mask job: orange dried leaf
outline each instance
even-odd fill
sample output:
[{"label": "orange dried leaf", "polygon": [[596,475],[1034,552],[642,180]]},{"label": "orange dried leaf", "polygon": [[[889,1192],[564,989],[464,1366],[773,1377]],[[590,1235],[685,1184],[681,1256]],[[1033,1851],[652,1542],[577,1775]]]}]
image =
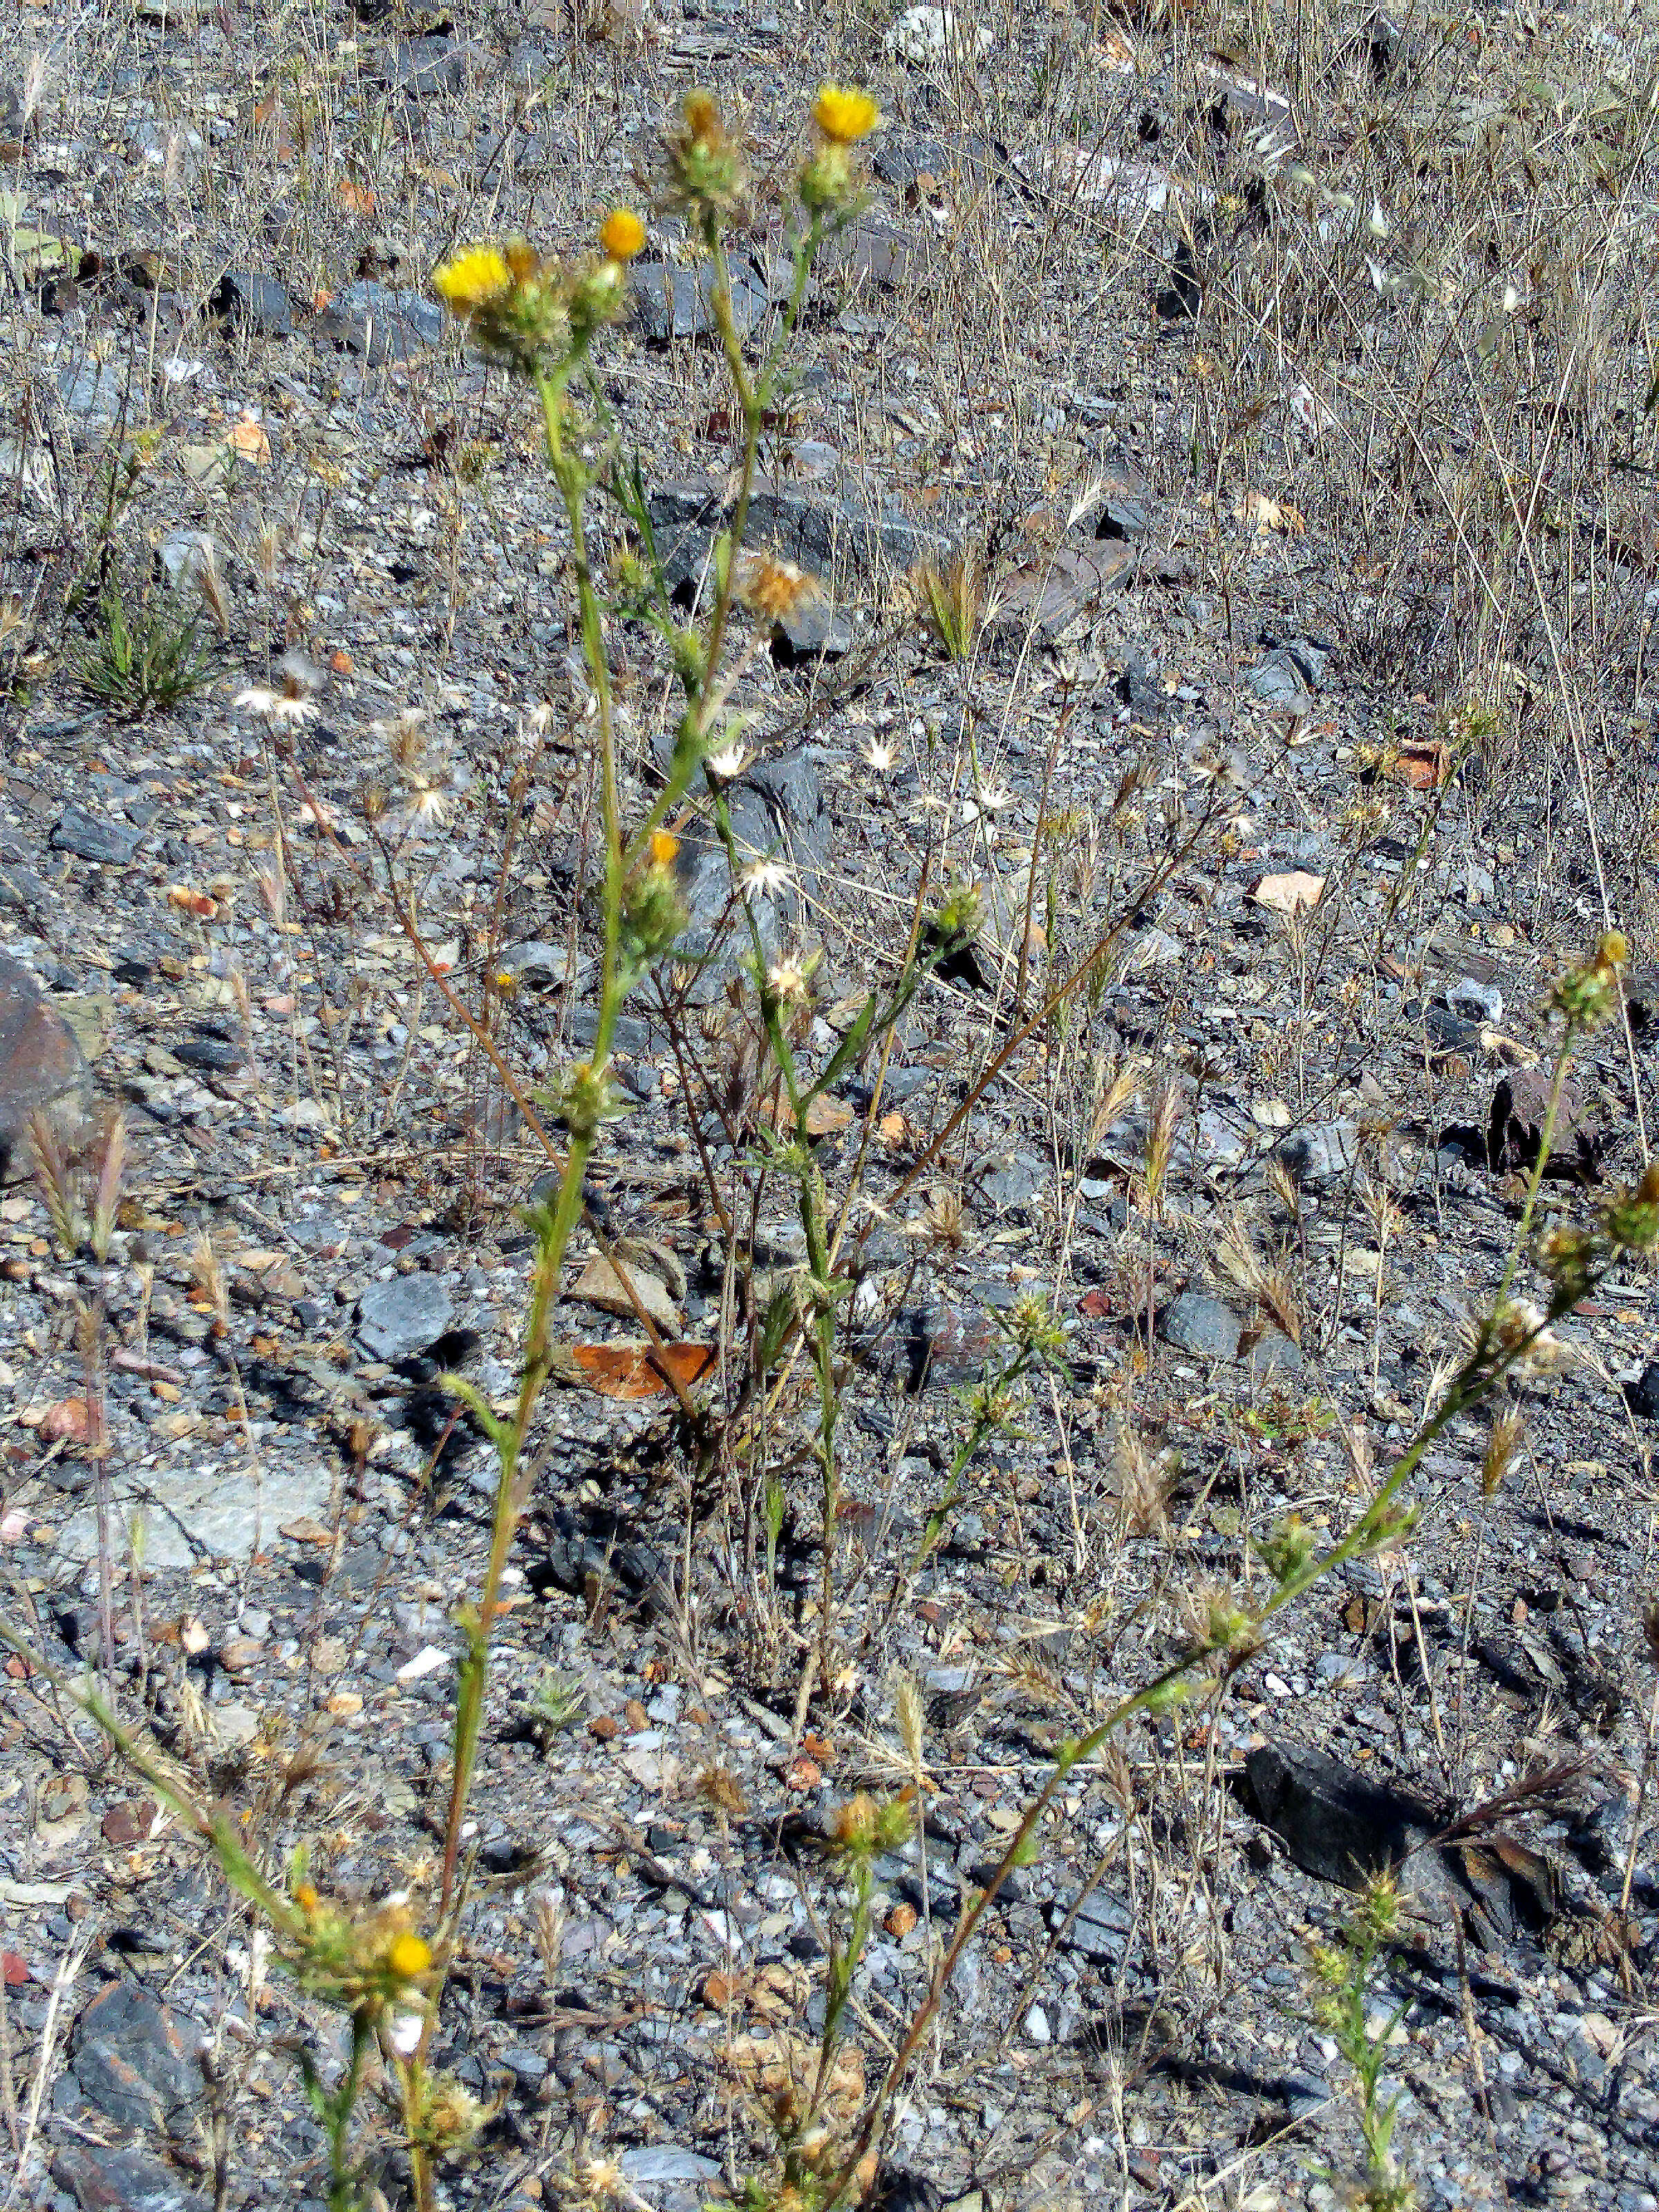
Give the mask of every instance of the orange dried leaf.
[{"label": "orange dried leaf", "polygon": [[240,458],[256,466],[266,465],[271,460],[271,449],[267,434],[262,423],[252,415],[244,415],[230,432],[230,444]]},{"label": "orange dried leaf", "polygon": [[565,1378],[611,1399],[639,1399],[669,1393],[671,1385],[660,1370],[665,1369],[682,1389],[691,1389],[702,1381],[716,1364],[714,1346],[690,1341],[665,1343],[659,1353],[644,1340],[572,1345]]},{"label": "orange dried leaf", "polygon": [[349,177],[343,177],[337,180],[335,189],[336,197],[342,207],[350,213],[367,217],[374,214],[377,197],[372,188],[363,185]]},{"label": "orange dried leaf", "polygon": [[1408,741],[1399,747],[1393,771],[1396,779],[1409,788],[1425,790],[1438,787],[1448,781],[1452,763],[1448,746],[1439,741]]}]

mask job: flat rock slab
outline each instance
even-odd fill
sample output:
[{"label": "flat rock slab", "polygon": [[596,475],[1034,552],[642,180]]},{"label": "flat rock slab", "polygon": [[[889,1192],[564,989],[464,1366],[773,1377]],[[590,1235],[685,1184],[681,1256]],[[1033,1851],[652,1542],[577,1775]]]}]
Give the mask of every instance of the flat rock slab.
[{"label": "flat rock slab", "polygon": [[205,2212],[207,2200],[185,2186],[179,2175],[146,2151],[136,2148],[118,2149],[72,2145],[52,2158],[52,2176],[59,2189],[69,2193],[83,2212]]},{"label": "flat rock slab", "polygon": [[372,1358],[389,1362],[422,1352],[448,1329],[453,1315],[453,1301],[442,1284],[428,1273],[415,1273],[372,1285],[363,1292],[357,1307],[359,1340]]},{"label": "flat rock slab", "polygon": [[[707,261],[696,268],[682,268],[655,259],[636,262],[631,275],[635,319],[645,337],[657,344],[718,334],[712,305],[716,271]],[[773,303],[764,276],[739,258],[731,263],[732,314],[739,337],[746,337],[765,319]]]},{"label": "flat rock slab", "polygon": [[50,843],[53,849],[66,851],[83,860],[105,866],[125,866],[131,862],[144,835],[143,829],[92,813],[73,803],[65,808],[51,834]]},{"label": "flat rock slab", "polygon": [[[602,1255],[591,1257],[568,1296],[611,1313],[631,1317],[635,1310],[616,1268]],[[681,1327],[681,1316],[666,1286],[647,1267],[630,1264],[628,1276],[640,1303],[649,1320],[660,1331],[677,1335]]]},{"label": "flat rock slab", "polygon": [[370,278],[348,285],[317,319],[314,327],[325,339],[362,356],[370,367],[403,359],[437,342],[443,329],[443,310],[416,290],[391,288]]},{"label": "flat rock slab", "polygon": [[990,623],[993,636],[1016,644],[1031,631],[1046,642],[1059,642],[1090,621],[1105,595],[1127,585],[1135,570],[1138,556],[1127,540],[1095,541],[1088,549],[1061,545],[1051,553],[1034,556],[998,579]]},{"label": "flat rock slab", "polygon": [[[292,1521],[327,1516],[333,1492],[333,1475],[325,1462],[311,1457],[267,1465],[258,1484],[245,1463],[224,1456],[222,1446],[205,1466],[193,1458],[176,1468],[147,1470],[141,1479],[115,1473],[111,1484],[111,1504],[118,1559],[125,1559],[125,1531],[136,1516],[143,1522],[145,1564],[157,1567],[191,1568],[210,1559],[238,1562],[247,1560],[258,1544],[268,1547],[279,1526]],[[56,1553],[66,1559],[89,1562],[98,1555],[96,1510],[89,1506],[75,1513],[59,1530]]]},{"label": "flat rock slab", "polygon": [[[744,544],[768,550],[816,575],[829,574],[839,568],[869,575],[885,564],[906,569],[925,555],[943,556],[949,548],[945,534],[912,520],[891,502],[878,503],[854,487],[836,493],[762,477],[756,480],[745,522]],[[708,570],[714,535],[731,520],[731,502],[725,483],[695,477],[665,483],[650,497],[648,513],[670,592],[696,592]]]},{"label": "flat rock slab", "polygon": [[[1534,1166],[1545,1139],[1550,1086],[1548,1073],[1541,1069],[1523,1069],[1507,1073],[1496,1084],[1488,1117],[1487,1144],[1491,1166],[1500,1171],[1521,1171]],[[1571,1077],[1562,1085],[1543,1172],[1553,1178],[1595,1180],[1599,1172],[1601,1135],[1588,1119],[1583,1090]]]},{"label": "flat rock slab", "polygon": [[131,1981],[118,1981],[98,1991],[82,2015],[77,2027],[72,2071],[60,2079],[53,2100],[60,2109],[84,2100],[121,2125],[151,2131],[188,2124],[192,2107],[202,2094],[204,2083],[198,2057],[201,2039],[199,2029],[162,2006],[149,1990]]},{"label": "flat rock slab", "polygon": [[[830,825],[823,795],[824,752],[816,746],[804,746],[754,765],[728,789],[728,808],[739,868],[769,859],[781,860],[793,873],[775,890],[755,890],[750,905],[768,958],[775,957],[787,937],[804,925],[818,872],[827,861]],[[675,866],[688,921],[676,950],[677,957],[702,961],[708,988],[750,950],[747,927],[734,900],[730,864],[713,827],[698,823],[683,836]]]},{"label": "flat rock slab", "polygon": [[1358,1890],[1376,1875],[1399,1871],[1406,1887],[1420,1887],[1425,1869],[1431,1876],[1426,1887],[1437,1887],[1433,1856],[1424,1849],[1445,1824],[1434,1806],[1391,1785],[1367,1778],[1324,1753],[1293,1746],[1267,1746],[1252,1751],[1246,1759],[1246,1778],[1252,1809],[1280,1838],[1294,1863],[1316,1878]]},{"label": "flat rock slab", "polygon": [[43,1109],[61,1119],[78,1120],[90,1101],[92,1083],[88,1061],[70,1025],[48,1005],[27,967],[0,953],[0,1182],[18,1180],[28,1171],[27,1123],[32,1114]]}]

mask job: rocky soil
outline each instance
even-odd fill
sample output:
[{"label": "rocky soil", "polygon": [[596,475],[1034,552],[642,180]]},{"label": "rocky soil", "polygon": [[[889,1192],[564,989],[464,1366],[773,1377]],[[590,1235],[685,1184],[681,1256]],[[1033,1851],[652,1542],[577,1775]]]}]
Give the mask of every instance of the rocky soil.
[{"label": "rocky soil", "polygon": [[[819,1065],[908,942],[919,902],[960,875],[981,889],[987,919],[808,1132],[833,1204],[848,1200],[843,1485],[827,1640],[811,1400],[792,1379],[758,1427],[741,1396],[757,1316],[802,1257],[786,1188],[762,1158],[726,856],[705,819],[681,823],[680,957],[622,1024],[629,1112],[606,1133],[588,1194],[706,1411],[700,1439],[639,1350],[627,1297],[585,1237],[572,1251],[534,1492],[507,1571],[462,1945],[437,2052],[492,2109],[446,2200],[526,2211],[583,2177],[666,2212],[766,2174],[769,2099],[810,2076],[847,1890],[823,1846],[836,1807],[920,1782],[921,1833],[880,1860],[826,2118],[843,2136],[1058,1746],[1180,1649],[1206,1590],[1265,1589],[1259,1546],[1289,1512],[1324,1540],[1350,1527],[1504,1281],[1546,1115],[1551,981],[1615,920],[1633,940],[1626,1021],[1580,1054],[1543,1184],[1551,1219],[1640,1172],[1653,1123],[1650,299],[1621,258],[1655,175],[1645,138],[1629,152],[1653,24],[1501,13],[1474,30],[1352,17],[1312,28],[1016,5],[942,25],[781,5],[486,8],[450,17],[141,5],[64,22],[23,10],[5,75],[9,390],[0,477],[0,1567],[30,1646],[0,1692],[0,2124],[15,2157],[9,2201],[59,2211],[322,2202],[323,2137],[289,2051],[341,2029],[265,1957],[247,1911],[193,1839],[113,1760],[44,1668],[112,1679],[275,1871],[297,1844],[330,1894],[365,1908],[408,1890],[419,1913],[441,1850],[456,1654],[488,1546],[494,1462],[443,1376],[510,1393],[529,1239],[518,1211],[550,1170],[522,1108],[594,1032],[592,750],[562,525],[522,396],[447,330],[425,287],[455,239],[521,228],[574,252],[634,197],[651,131],[706,81],[745,126],[763,211],[823,75],[868,83],[883,107],[869,198],[820,270],[769,428],[750,537],[800,563],[821,592],[759,638],[734,692],[755,762],[732,786],[769,956],[813,964],[804,1045]],[[1599,1285],[1506,1404],[1525,1419],[1504,1480],[1486,1484],[1494,1411],[1452,1425],[1420,1469],[1411,1535],[1278,1620],[1222,1694],[1137,1725],[1079,1769],[965,1953],[895,2112],[880,2201],[1001,2211],[1127,2205],[1308,2205],[1327,2212],[1358,2169],[1354,2081],[1311,2021],[1309,1943],[1350,1910],[1355,1872],[1396,1866],[1407,1906],[1367,1999],[1398,2151],[1427,2207],[1659,2205],[1652,1425],[1659,1323],[1645,1267]],[[633,306],[600,352],[621,449],[636,453],[670,581],[693,601],[730,507],[732,414],[708,330],[707,275],[654,218]],[[969,1465],[942,1542],[920,1543],[1018,1299],[1040,1290],[1065,1322],[1064,1361]],[[669,726],[663,672],[643,631],[615,624],[628,802],[650,794]],[[152,640],[196,624],[182,696],[90,687],[113,606]],[[778,230],[759,215],[739,234],[734,305],[753,345],[774,328]],[[372,2091],[362,2122],[368,2187],[407,2200],[394,2127]],[[918,562],[957,580],[971,614],[958,659],[925,620]],[[902,1677],[920,1689],[918,1759],[903,1741]]]}]

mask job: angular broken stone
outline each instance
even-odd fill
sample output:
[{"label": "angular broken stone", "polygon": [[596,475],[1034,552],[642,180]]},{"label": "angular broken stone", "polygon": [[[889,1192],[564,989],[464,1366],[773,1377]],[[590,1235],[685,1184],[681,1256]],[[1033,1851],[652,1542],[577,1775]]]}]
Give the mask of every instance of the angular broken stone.
[{"label": "angular broken stone", "polygon": [[[1522,1069],[1505,1073],[1495,1087],[1488,1118],[1487,1141],[1489,1164],[1498,1172],[1528,1170],[1537,1163],[1547,1115],[1551,1079],[1542,1069]],[[1562,1087],[1543,1173],[1554,1179],[1595,1180],[1599,1176],[1601,1139],[1587,1121],[1583,1091],[1576,1080],[1569,1078]]]},{"label": "angular broken stone", "polygon": [[[571,1298],[595,1305],[603,1310],[632,1318],[635,1310],[616,1267],[602,1254],[592,1256],[568,1294]],[[644,1264],[632,1264],[625,1254],[622,1258],[640,1305],[658,1331],[676,1335],[681,1326],[681,1315],[665,1285]]]},{"label": "angular broken stone", "polygon": [[[744,544],[766,550],[816,575],[828,576],[842,568],[866,574],[884,564],[907,568],[925,555],[943,556],[949,544],[942,534],[913,521],[890,503],[878,505],[854,487],[836,494],[765,477],[757,478],[747,514]],[[714,538],[731,520],[731,501],[725,483],[692,477],[664,484],[650,498],[649,511],[657,552],[671,594],[696,594],[711,570]]]},{"label": "angular broken stone", "polygon": [[448,1329],[453,1317],[453,1303],[444,1285],[430,1274],[417,1272],[372,1285],[363,1293],[358,1304],[358,1337],[372,1358],[390,1362],[423,1352]]},{"label": "angular broken stone", "polygon": [[1200,1357],[1231,1361],[1238,1357],[1243,1327],[1238,1317],[1219,1299],[1201,1292],[1186,1291],[1178,1295],[1157,1315],[1158,1333],[1176,1348]]},{"label": "angular broken stone", "polygon": [[1108,538],[1085,550],[1066,544],[1031,556],[998,580],[994,590],[989,628],[994,637],[1018,644],[1031,631],[1044,641],[1058,643],[1091,620],[1103,597],[1127,584],[1136,568],[1136,552],[1127,541]]},{"label": "angular broken stone", "polygon": [[145,2150],[136,2147],[123,2148],[75,2144],[58,2151],[52,2158],[52,2176],[59,2189],[70,2194],[82,2212],[205,2212],[207,2200],[186,2186],[181,2177]]},{"label": "angular broken stone", "polygon": [[1300,1187],[1326,1191],[1346,1183],[1357,1170],[1360,1151],[1359,1133],[1354,1123],[1341,1121],[1317,1125],[1289,1133],[1274,1148],[1274,1155]]},{"label": "angular broken stone", "polygon": [[[824,807],[821,749],[806,745],[753,766],[728,788],[727,803],[739,866],[775,857],[787,866],[790,876],[772,890],[755,888],[749,901],[768,957],[774,957],[789,934],[803,925],[817,876],[827,859],[830,821]],[[706,963],[708,986],[749,948],[747,929],[733,913],[734,889],[725,849],[712,830],[699,824],[683,834],[676,862],[677,878],[687,908],[687,926],[676,948],[677,957]]]},{"label": "angular broken stone", "polygon": [[67,851],[88,861],[106,866],[125,866],[131,861],[144,832],[127,823],[112,821],[71,803],[65,809],[51,833],[50,843],[53,849]]},{"label": "angular broken stone", "polygon": [[845,655],[853,645],[854,634],[850,622],[822,592],[808,594],[775,623],[772,647],[774,659],[781,666],[816,659],[836,659]]},{"label": "angular broken stone", "polygon": [[1369,1780],[1325,1753],[1294,1746],[1264,1746],[1249,1753],[1245,1775],[1252,1808],[1264,1824],[1279,1836],[1295,1864],[1320,1879],[1358,1889],[1379,1875],[1398,1872],[1407,1887],[1421,1878],[1424,1849],[1445,1825],[1437,1808],[1387,1784]]},{"label": "angular broken stone", "polygon": [[28,969],[0,953],[0,1182],[17,1181],[31,1170],[27,1133],[30,1116],[45,1110],[61,1121],[78,1122],[90,1101],[93,1081],[87,1060],[70,1026],[46,1001]]},{"label": "angular broken stone", "polygon": [[161,2005],[149,1990],[131,1981],[117,1981],[97,1992],[81,2017],[76,2036],[73,2072],[61,2079],[52,2101],[62,2110],[83,2100],[118,2124],[149,2131],[189,2125],[191,2111],[204,2086],[197,2054],[201,2037],[191,2023]]},{"label": "angular broken stone", "polygon": [[437,343],[443,328],[443,311],[416,290],[392,288],[369,278],[349,284],[317,319],[314,327],[325,340],[362,357],[370,367],[407,359],[410,356]]},{"label": "angular broken stone", "polygon": [[[644,336],[653,343],[667,345],[671,341],[718,337],[713,302],[716,273],[712,262],[685,269],[655,258],[637,261],[631,273],[635,318]],[[763,275],[744,258],[734,257],[730,266],[732,319],[739,337],[746,337],[763,322],[773,305],[769,289]]]}]

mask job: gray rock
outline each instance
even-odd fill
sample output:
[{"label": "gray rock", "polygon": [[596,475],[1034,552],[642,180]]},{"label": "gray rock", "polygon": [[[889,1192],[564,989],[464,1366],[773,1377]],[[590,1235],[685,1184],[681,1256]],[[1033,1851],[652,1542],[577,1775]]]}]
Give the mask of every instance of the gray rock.
[{"label": "gray rock", "polygon": [[898,1379],[909,1392],[918,1392],[927,1381],[963,1382],[975,1380],[1006,1346],[1008,1340],[985,1307],[973,1301],[959,1305],[939,1300],[902,1309],[883,1325],[872,1343],[868,1354],[872,1368],[884,1378]]},{"label": "gray rock", "polygon": [[434,1276],[416,1272],[370,1285],[357,1304],[359,1339],[372,1358],[389,1362],[420,1353],[446,1332],[453,1320],[453,1308],[449,1293]]},{"label": "gray rock", "polygon": [[1024,1218],[1028,1211],[1028,1202],[1044,1188],[1048,1179],[1048,1164],[1036,1155],[1026,1152],[1003,1155],[978,1182],[979,1196],[998,1211],[1015,1212]]},{"label": "gray rock", "polygon": [[1103,540],[1086,550],[1066,544],[1031,556],[996,580],[988,627],[993,638],[1006,646],[1019,647],[1029,634],[1054,644],[1074,635],[1092,620],[1103,598],[1127,586],[1138,567],[1133,549],[1123,541]]},{"label": "gray rock", "polygon": [[820,591],[807,595],[774,624],[773,657],[781,666],[804,659],[838,659],[851,649],[855,638],[851,621]]},{"label": "gray rock", "polygon": [[[739,866],[769,858],[780,858],[795,872],[794,881],[775,892],[753,897],[752,907],[768,957],[775,955],[791,933],[805,926],[808,903],[827,854],[830,823],[824,810],[819,748],[807,746],[756,765],[730,787],[727,799]],[[700,827],[683,837],[676,865],[681,891],[687,905],[688,925],[677,949],[677,956],[708,962],[710,984],[748,949],[748,931],[732,908],[732,884],[725,851],[712,831]]]},{"label": "gray rock", "polygon": [[45,1110],[61,1121],[77,1123],[91,1099],[91,1073],[79,1042],[65,1022],[46,1001],[27,968],[0,953],[0,1182],[19,1179],[28,1171],[28,1149],[24,1134],[33,1113]]},{"label": "gray rock", "polygon": [[1246,687],[1256,698],[1298,714],[1311,712],[1312,696],[1320,685],[1328,655],[1324,650],[1299,637],[1277,646],[1246,675]]},{"label": "gray rock", "polygon": [[262,335],[287,336],[293,331],[292,303],[286,286],[270,276],[241,270],[230,270],[223,276],[209,301],[210,311],[222,319]]},{"label": "gray rock", "polygon": [[1503,1018],[1504,1002],[1501,990],[1495,984],[1465,975],[1446,988],[1445,1003],[1450,1012],[1472,1023],[1485,1022],[1497,1025]]},{"label": "gray rock", "polygon": [[565,982],[568,971],[569,957],[568,946],[540,940],[530,940],[507,948],[496,963],[497,969],[522,987],[544,990]]},{"label": "gray rock", "polygon": [[187,2124],[204,2084],[198,2057],[201,2035],[189,2022],[164,2008],[149,1990],[131,1981],[117,1981],[99,1990],[82,2014],[77,2028],[72,2073],[62,2078],[53,2102],[71,2107],[83,2099],[119,2125],[150,2131]]},{"label": "gray rock", "polygon": [[1287,1376],[1301,1373],[1306,1369],[1304,1357],[1299,1347],[1291,1337],[1276,1328],[1268,1328],[1250,1349],[1248,1364],[1252,1372],[1259,1377],[1275,1376]]},{"label": "gray rock", "polygon": [[1118,1965],[1125,1954],[1133,1930],[1133,1917],[1128,1909],[1097,1887],[1085,1898],[1068,1929],[1065,1926],[1075,1890],[1056,1896],[1044,1913],[1062,1948],[1078,1953],[1097,1963]]},{"label": "gray rock", "polygon": [[240,1043],[210,1034],[201,1034],[176,1040],[172,1048],[173,1054],[181,1065],[202,1072],[228,1073],[236,1072],[246,1064],[246,1052]]},{"label": "gray rock", "polygon": [[1201,1292],[1186,1291],[1177,1296],[1158,1316],[1158,1333],[1176,1348],[1206,1358],[1234,1361],[1238,1356],[1243,1327],[1238,1317],[1218,1299]]},{"label": "gray rock", "polygon": [[1344,1184],[1355,1171],[1359,1157],[1359,1136],[1353,1123],[1344,1121],[1316,1125],[1307,1129],[1291,1132],[1274,1148],[1274,1154],[1298,1185],[1317,1190],[1332,1188]]},{"label": "gray rock", "polygon": [[126,139],[132,159],[181,181],[194,175],[206,150],[206,143],[198,131],[181,123],[141,116],[131,124]]},{"label": "gray rock", "polygon": [[9,909],[30,916],[43,917],[52,900],[45,885],[32,870],[19,863],[0,866],[0,909]]},{"label": "gray rock", "polygon": [[88,861],[107,866],[127,866],[144,835],[141,830],[94,815],[77,805],[67,805],[50,835],[49,843],[53,849],[66,851]]},{"label": "gray rock", "polygon": [[[760,477],[756,482],[745,526],[745,545],[769,550],[817,576],[848,571],[866,575],[887,564],[907,568],[925,554],[942,556],[949,548],[944,535],[912,521],[891,504],[874,501],[855,487],[836,493]],[[653,528],[669,590],[680,595],[696,590],[708,572],[714,534],[730,520],[731,508],[725,485],[694,477],[664,484],[648,502]]]},{"label": "gray rock", "polygon": [[[97,434],[107,433],[129,414],[129,380],[117,366],[87,361],[58,372],[58,385],[63,404],[76,429]],[[142,419],[142,404],[132,404],[130,412]]]},{"label": "gray rock", "polygon": [[136,2148],[117,2149],[73,2144],[53,2155],[51,2172],[55,2184],[71,2196],[83,2212],[205,2212],[207,2200],[185,2187],[180,2178],[147,2151]]},{"label": "gray rock", "polygon": [[925,173],[943,183],[958,175],[975,182],[982,181],[999,163],[990,143],[969,131],[947,138],[931,136],[914,136],[889,130],[877,143],[871,164],[879,180],[902,192]]},{"label": "gray rock", "polygon": [[[212,1559],[240,1562],[250,1558],[257,1542],[270,1543],[274,1531],[288,1522],[326,1516],[332,1493],[332,1475],[320,1456],[307,1454],[294,1458],[272,1458],[262,1469],[258,1485],[227,1474],[217,1463],[192,1462],[136,1473],[122,1468],[112,1476],[111,1489],[111,1523],[119,1532],[137,1518],[144,1525],[144,1563],[151,1567],[191,1568]],[[98,1557],[99,1534],[96,1510],[90,1507],[72,1516],[59,1532],[58,1548],[64,1559],[87,1562]]]},{"label": "gray rock", "polygon": [[443,330],[443,310],[416,290],[392,288],[371,279],[362,279],[347,287],[317,319],[315,326],[325,339],[364,358],[371,367],[401,359],[436,343]]},{"label": "gray rock", "polygon": [[486,57],[484,49],[475,42],[457,42],[446,36],[427,35],[398,42],[384,64],[385,80],[390,88],[404,90],[410,100],[418,100],[465,91],[470,75]]},{"label": "gray rock", "polygon": [[717,2160],[673,2143],[633,2147],[622,2154],[619,2163],[624,2179],[635,2187],[669,2182],[713,2182],[719,2179],[722,2171]]},{"label": "gray rock", "polygon": [[[633,265],[632,284],[635,319],[645,337],[655,343],[717,335],[712,302],[716,279],[713,263],[704,262],[692,268],[681,268],[658,259],[643,259]],[[746,337],[761,325],[771,310],[771,295],[762,274],[741,257],[733,257],[730,264],[733,322],[740,337]]]},{"label": "gray rock", "polygon": [[201,530],[180,528],[167,533],[158,550],[162,574],[169,587],[178,591],[198,587],[203,579],[213,571],[216,562],[216,544],[210,533]]},{"label": "gray rock", "polygon": [[1443,1824],[1435,1808],[1381,1781],[1363,1776],[1322,1753],[1291,1745],[1267,1745],[1248,1753],[1245,1778],[1252,1808],[1261,1821],[1280,1837],[1295,1864],[1318,1878],[1357,1889],[1375,1875],[1398,1869],[1404,1886],[1415,1891],[1444,1887],[1426,1845]]}]

